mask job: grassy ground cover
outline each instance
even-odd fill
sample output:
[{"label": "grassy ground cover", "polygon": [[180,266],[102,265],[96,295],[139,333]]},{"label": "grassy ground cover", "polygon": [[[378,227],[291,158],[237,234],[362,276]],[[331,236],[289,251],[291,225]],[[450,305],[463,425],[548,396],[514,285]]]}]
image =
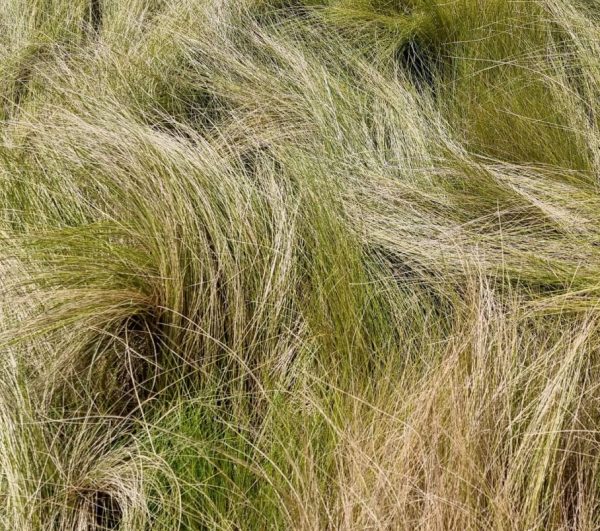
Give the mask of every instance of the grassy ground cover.
[{"label": "grassy ground cover", "polygon": [[3,0],[0,4],[0,524],[2,530],[448,530],[600,530],[600,5],[599,0],[284,0]]}]

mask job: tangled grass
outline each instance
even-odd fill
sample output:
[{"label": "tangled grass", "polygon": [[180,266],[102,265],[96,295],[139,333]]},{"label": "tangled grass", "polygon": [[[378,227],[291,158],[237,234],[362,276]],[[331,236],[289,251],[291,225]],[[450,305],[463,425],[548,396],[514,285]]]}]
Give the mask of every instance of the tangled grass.
[{"label": "tangled grass", "polygon": [[395,529],[596,530],[600,527],[600,5],[599,0],[380,0],[281,1],[267,0],[3,0],[0,9],[0,525],[5,530]]}]

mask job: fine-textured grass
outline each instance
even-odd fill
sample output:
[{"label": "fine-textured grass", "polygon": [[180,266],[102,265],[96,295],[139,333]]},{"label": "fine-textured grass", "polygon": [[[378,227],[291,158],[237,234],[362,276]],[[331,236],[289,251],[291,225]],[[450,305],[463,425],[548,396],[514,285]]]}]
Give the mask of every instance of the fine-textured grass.
[{"label": "fine-textured grass", "polygon": [[414,530],[600,530],[600,3],[596,0],[329,0],[2,0],[0,7],[0,530]]}]

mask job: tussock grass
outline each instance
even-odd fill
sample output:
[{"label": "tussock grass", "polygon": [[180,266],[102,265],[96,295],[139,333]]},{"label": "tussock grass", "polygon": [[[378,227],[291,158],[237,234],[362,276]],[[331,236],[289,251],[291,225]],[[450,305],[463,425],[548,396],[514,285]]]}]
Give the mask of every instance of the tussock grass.
[{"label": "tussock grass", "polygon": [[176,529],[596,529],[600,528],[600,197],[597,189],[600,172],[600,7],[595,0],[384,1],[158,0],[4,0],[0,7],[0,525],[6,530]]}]

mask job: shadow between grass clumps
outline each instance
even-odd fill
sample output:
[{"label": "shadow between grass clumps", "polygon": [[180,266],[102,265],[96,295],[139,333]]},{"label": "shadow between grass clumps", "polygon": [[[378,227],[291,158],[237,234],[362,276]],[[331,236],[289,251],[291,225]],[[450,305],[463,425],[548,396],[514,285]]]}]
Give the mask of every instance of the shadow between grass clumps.
[{"label": "shadow between grass clumps", "polygon": [[98,34],[101,30],[103,19],[103,11],[101,3],[101,0],[89,0],[89,6],[86,13],[86,18],[85,22],[87,26],[93,34]]},{"label": "shadow between grass clumps", "polygon": [[144,120],[150,127],[159,132],[168,134],[183,140],[195,142],[195,133],[208,134],[216,128],[222,121],[225,115],[225,103],[215,96],[204,90],[199,89],[184,98],[178,100],[173,94],[165,94],[162,101],[154,108],[145,113]]},{"label": "shadow between grass clumps", "polygon": [[15,66],[14,75],[11,83],[11,79],[7,76],[2,84],[6,83],[12,84],[8,97],[4,97],[2,107],[3,108],[2,117],[5,120],[9,120],[18,116],[27,100],[32,95],[33,91],[32,85],[36,80],[36,70],[39,66],[51,60],[53,53],[57,52],[51,44],[41,43],[31,43],[21,51],[21,56]]},{"label": "shadow between grass clumps", "polygon": [[101,491],[96,491],[91,496],[92,498],[91,503],[93,507],[96,525],[99,530],[112,530],[119,529],[123,516],[122,508],[117,500],[109,492]]},{"label": "shadow between grass clumps", "polygon": [[420,92],[430,92],[433,97],[436,97],[436,76],[440,71],[440,61],[430,49],[415,39],[411,39],[397,49],[394,58],[395,63],[405,72],[408,78]]}]

